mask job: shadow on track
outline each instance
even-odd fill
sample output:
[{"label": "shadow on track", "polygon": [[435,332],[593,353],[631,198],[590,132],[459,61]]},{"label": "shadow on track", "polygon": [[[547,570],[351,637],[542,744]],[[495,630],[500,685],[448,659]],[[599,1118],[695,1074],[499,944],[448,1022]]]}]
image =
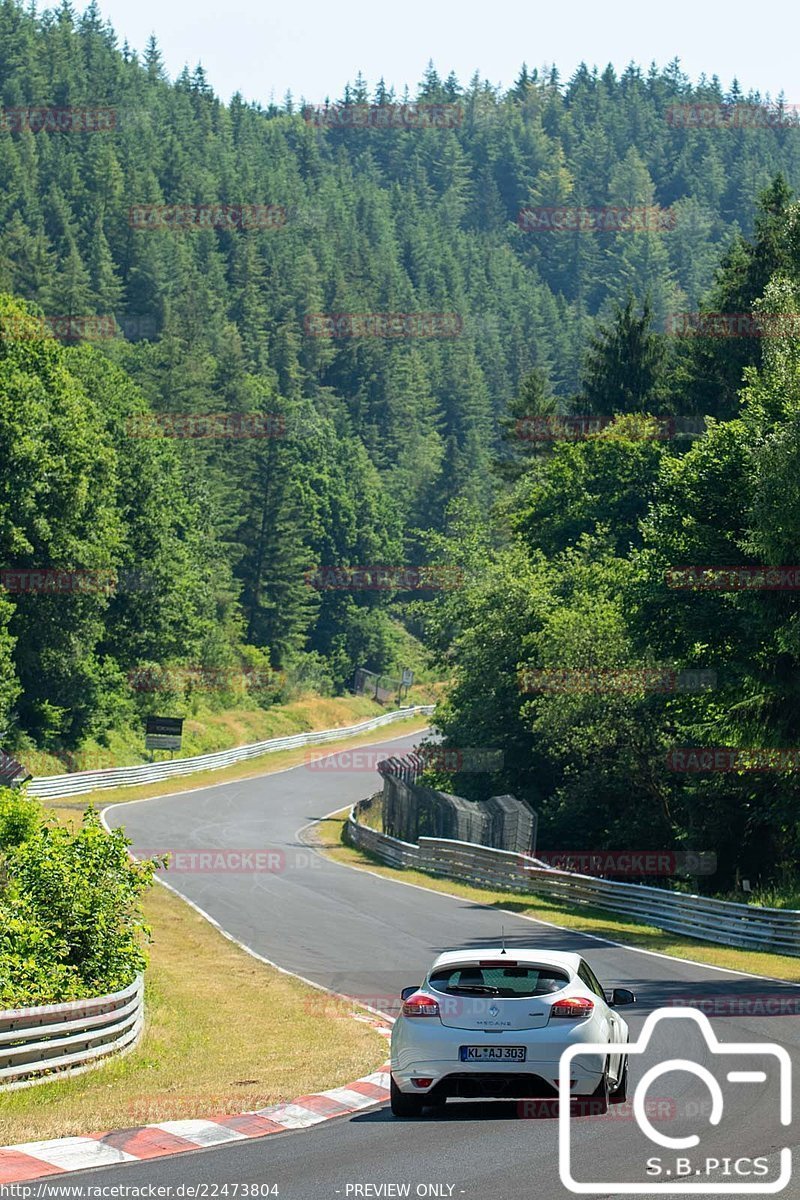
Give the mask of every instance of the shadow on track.
[{"label": "shadow on track", "polygon": [[351,1122],[373,1124],[393,1123],[404,1124],[437,1123],[497,1120],[507,1121],[529,1119],[523,1111],[525,1104],[534,1103],[551,1108],[551,1112],[541,1118],[547,1120],[554,1119],[557,1115],[556,1101],[532,1102],[513,1100],[482,1101],[460,1101],[452,1101],[434,1108],[426,1108],[421,1117],[408,1120],[393,1116],[388,1105],[368,1112],[356,1114],[349,1118]]}]

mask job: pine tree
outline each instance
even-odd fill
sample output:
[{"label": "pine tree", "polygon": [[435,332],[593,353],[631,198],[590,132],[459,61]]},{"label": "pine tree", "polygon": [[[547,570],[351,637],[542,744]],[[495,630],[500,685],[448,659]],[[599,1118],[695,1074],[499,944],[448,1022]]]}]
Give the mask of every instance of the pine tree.
[{"label": "pine tree", "polygon": [[548,428],[549,420],[557,413],[557,402],[550,389],[546,375],[541,368],[535,368],[524,379],[518,392],[508,407],[508,415],[501,418],[503,446],[493,466],[501,478],[513,481],[528,470],[532,460],[543,453],[552,444]]},{"label": "pine tree", "polygon": [[[753,306],[773,274],[791,270],[797,254],[797,235],[787,237],[786,220],[792,194],[784,177],[780,173],[760,196],[753,241],[738,237],[730,247],[724,259],[715,284],[702,307],[704,311],[742,317],[752,313]],[[688,378],[687,392],[692,411],[730,419],[738,410],[738,390],[742,386],[745,368],[760,365],[764,338],[740,336],[729,337],[693,338],[686,344],[683,369]]]},{"label": "pine tree", "polygon": [[582,388],[577,403],[582,406],[582,411],[609,417],[616,413],[658,412],[662,409],[664,378],[664,349],[661,338],[652,329],[652,310],[646,298],[641,313],[637,315],[634,301],[631,296],[623,308],[619,308],[611,325],[604,326],[592,339],[584,362]]}]

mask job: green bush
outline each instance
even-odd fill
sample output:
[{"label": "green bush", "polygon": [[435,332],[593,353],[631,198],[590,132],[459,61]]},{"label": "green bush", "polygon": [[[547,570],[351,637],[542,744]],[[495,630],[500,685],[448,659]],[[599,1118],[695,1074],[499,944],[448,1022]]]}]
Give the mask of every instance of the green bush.
[{"label": "green bush", "polygon": [[0,852],[8,848],[16,846],[33,836],[43,822],[43,813],[37,802],[28,798],[24,794],[8,789],[0,789]]},{"label": "green bush", "polygon": [[146,965],[144,945],[149,934],[141,909],[141,895],[152,883],[155,861],[134,863],[126,854],[129,843],[122,831],[106,832],[93,808],[86,811],[81,827],[74,832],[54,821],[45,822],[37,805],[25,798],[4,796],[0,806],[0,1009],[61,1002],[115,991],[127,986]]},{"label": "green bush", "polygon": [[62,1001],[81,998],[85,993],[78,975],[64,963],[69,947],[27,911],[25,901],[10,887],[0,897],[0,1010]]}]

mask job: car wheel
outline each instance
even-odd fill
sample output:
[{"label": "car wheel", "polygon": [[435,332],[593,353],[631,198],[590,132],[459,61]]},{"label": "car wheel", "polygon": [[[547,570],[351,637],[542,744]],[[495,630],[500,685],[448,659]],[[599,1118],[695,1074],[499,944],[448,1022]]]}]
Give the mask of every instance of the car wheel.
[{"label": "car wheel", "polygon": [[617,1104],[625,1102],[627,1098],[628,1080],[628,1068],[629,1064],[628,1057],[626,1054],[619,1081],[610,1093],[609,1097],[610,1103]]},{"label": "car wheel", "polygon": [[411,1118],[418,1117],[422,1114],[423,1104],[423,1098],[402,1092],[395,1082],[394,1078],[390,1076],[390,1105],[393,1115],[397,1117]]},{"label": "car wheel", "polygon": [[610,1098],[610,1094],[607,1067],[603,1072],[601,1080],[594,1092],[590,1098],[589,1110],[592,1115],[605,1115],[608,1111]]}]

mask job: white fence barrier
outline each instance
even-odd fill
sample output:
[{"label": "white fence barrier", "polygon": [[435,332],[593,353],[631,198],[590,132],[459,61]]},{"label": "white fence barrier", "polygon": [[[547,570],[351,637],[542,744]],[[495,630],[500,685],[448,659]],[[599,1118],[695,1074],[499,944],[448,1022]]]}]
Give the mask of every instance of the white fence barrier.
[{"label": "white fence barrier", "polygon": [[718,944],[800,956],[800,911],[772,909],[686,894],[645,885],[622,883],[550,868],[529,856],[459,841],[421,837],[418,844],[402,842],[359,823],[356,804],[347,823],[347,835],[352,844],[373,854],[388,865],[412,868],[472,884],[517,892],[535,892],[568,907],[583,906],[631,916],[654,927]]},{"label": "white fence barrier", "polygon": [[139,975],[127,989],[101,997],[65,1003],[0,1012],[0,1092],[27,1087],[66,1075],[73,1075],[88,1070],[109,1055],[130,1049],[136,1044],[143,1028],[144,1012],[144,977]]},{"label": "white fence barrier", "polygon": [[432,714],[434,705],[423,705],[392,711],[350,726],[321,731],[313,731],[277,738],[198,756],[139,765],[32,778],[27,785],[28,793],[36,797],[55,798],[83,794],[94,790],[156,782],[175,776],[223,767],[267,753],[314,745],[367,732],[410,716]]}]

